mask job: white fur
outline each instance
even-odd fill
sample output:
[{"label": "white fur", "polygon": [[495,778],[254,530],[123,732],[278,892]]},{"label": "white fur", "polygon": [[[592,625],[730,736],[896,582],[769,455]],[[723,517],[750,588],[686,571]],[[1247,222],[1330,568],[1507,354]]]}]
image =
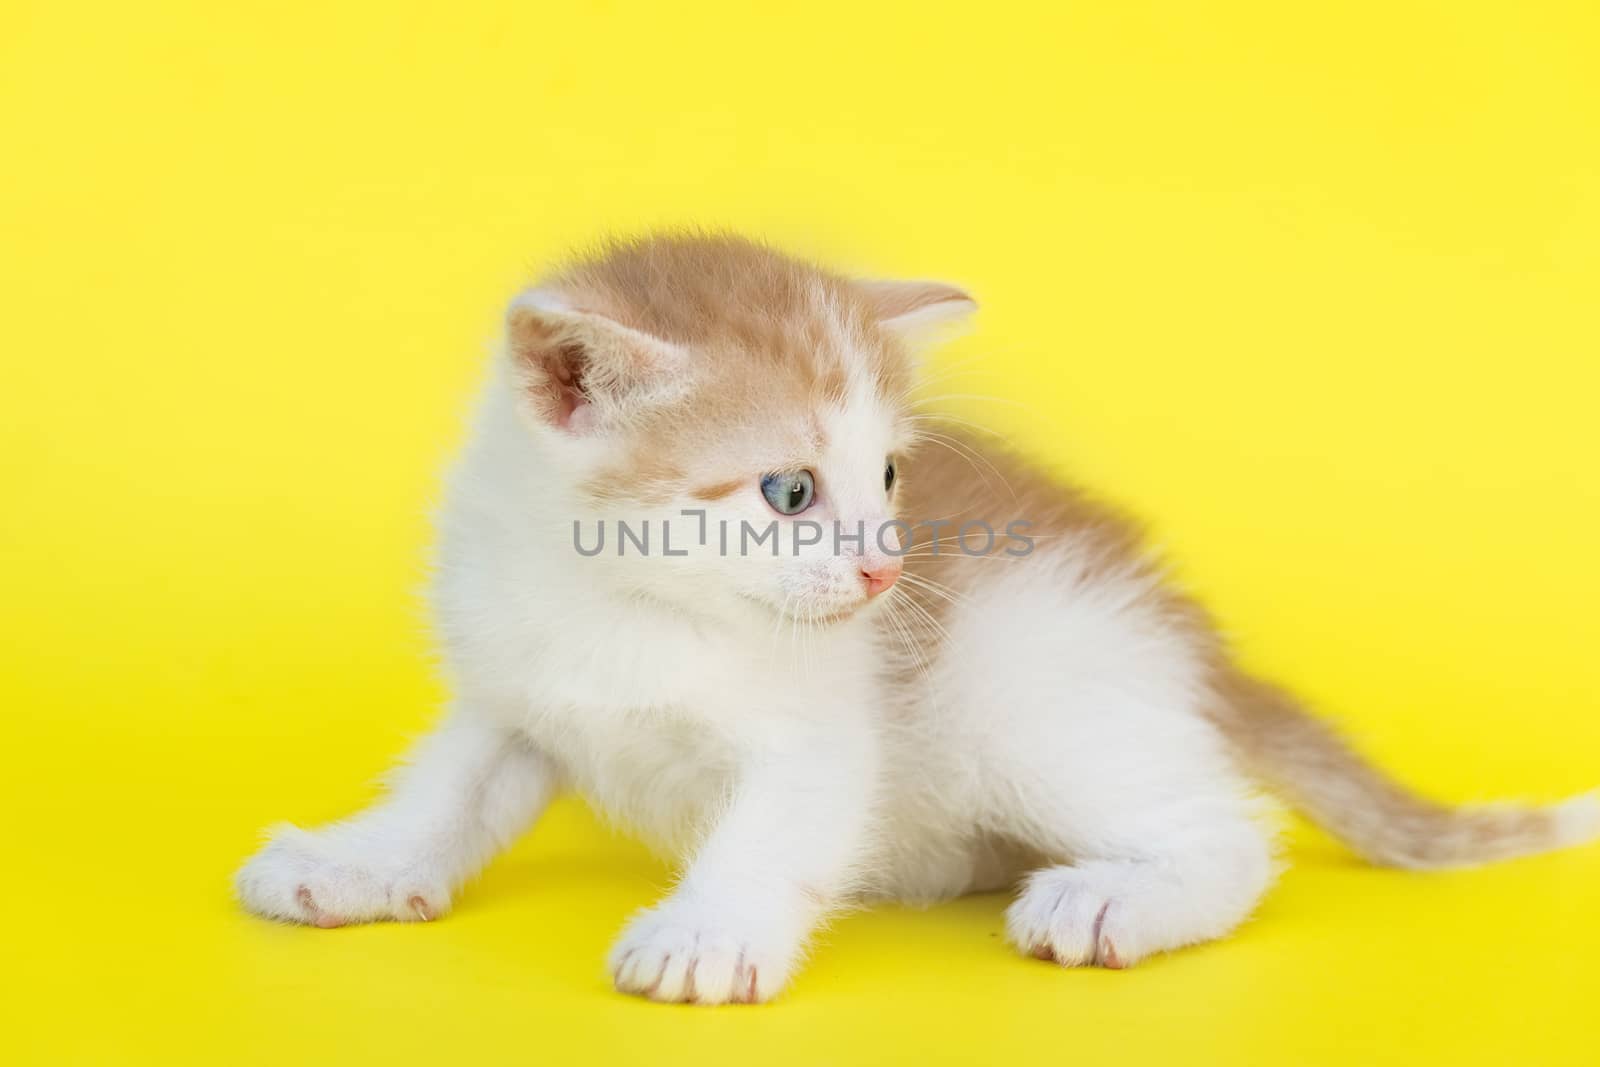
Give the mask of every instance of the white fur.
[{"label": "white fur", "polygon": [[[604,433],[565,433],[531,419],[503,371],[491,383],[444,509],[435,605],[458,705],[397,780],[390,799],[367,813],[315,832],[285,829],[239,873],[241,900],[260,915],[313,924],[436,917],[448,908],[450,894],[534,818],[560,785],[688,863],[676,892],[627,926],[610,959],[617,987],[665,1000],[766,1000],[790,978],[808,935],[830,908],[870,895],[922,901],[1012,884],[1033,870],[1007,919],[1019,948],[1065,962],[1116,965],[1224,933],[1247,915],[1271,877],[1269,841],[1250,793],[1199,712],[1202,667],[1180,633],[1157,615],[1137,573],[1094,572],[1064,544],[1019,562],[988,561],[994,576],[947,614],[948,639],[927,673],[908,672],[877,603],[824,627],[805,620],[861,606],[860,560],[824,545],[797,555],[633,557],[577,556],[570,524],[590,511],[573,488],[613,455]],[[878,409],[868,390],[852,389],[828,422],[818,521],[874,524],[889,513],[881,482],[884,458],[896,444],[893,413]],[[710,507],[688,499],[634,510],[629,519],[673,520],[675,542],[695,528],[678,507],[708,507],[710,521],[771,518],[755,486],[766,445],[750,442],[751,491]]]}]

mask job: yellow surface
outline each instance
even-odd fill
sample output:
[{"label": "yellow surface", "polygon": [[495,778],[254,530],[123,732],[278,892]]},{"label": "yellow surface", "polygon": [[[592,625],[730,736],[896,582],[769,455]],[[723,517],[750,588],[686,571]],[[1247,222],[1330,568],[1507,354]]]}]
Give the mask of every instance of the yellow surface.
[{"label": "yellow surface", "polygon": [[1150,517],[1185,578],[1214,604],[1252,663],[1310,694],[1388,765],[1440,796],[1557,795],[1600,783],[1600,489],[1600,257],[1600,27],[1592,4],[956,5],[440,5],[70,5],[10,0],[0,30],[0,796],[6,813],[0,1056],[13,1062],[798,1064],[924,1062],[1595,1063],[1600,848],[1457,875],[1417,876],[1361,868],[1319,836],[1300,830],[1281,886],[1237,938],[1118,973],[1058,971],[1002,947],[1000,897],[841,919],[786,999],[766,1009],[675,1010],[613,995],[600,965],[610,937],[668,873],[568,804],[465,894],[444,923],[320,932],[254,922],[231,905],[228,877],[270,820],[317,821],[347,812],[440,703],[416,597],[428,538],[426,514],[504,300],[539,263],[594,234],[674,221],[737,227],[856,269],[964,281],[985,304],[977,332],[942,357],[956,391],[1011,399],[965,407]]}]

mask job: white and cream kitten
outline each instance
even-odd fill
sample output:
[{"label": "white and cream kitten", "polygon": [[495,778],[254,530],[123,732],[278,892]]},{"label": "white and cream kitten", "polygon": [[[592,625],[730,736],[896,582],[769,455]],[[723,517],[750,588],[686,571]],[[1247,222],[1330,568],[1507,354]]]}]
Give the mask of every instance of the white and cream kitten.
[{"label": "white and cream kitten", "polygon": [[[761,1002],[785,987],[810,933],[830,909],[873,896],[922,901],[1021,884],[1007,926],[1019,950],[1067,965],[1127,966],[1150,954],[1223,936],[1248,916],[1274,875],[1273,839],[1252,782],[1271,785],[1372,861],[1415,868],[1466,864],[1551,848],[1592,836],[1600,816],[1589,797],[1551,808],[1446,808],[1418,798],[1373,770],[1283,694],[1238,672],[1202,611],[1167,586],[1120,519],[958,429],[912,413],[912,354],[931,329],[969,315],[974,302],[946,284],[854,282],[736,238],[662,237],[617,245],[563,270],[512,304],[505,343],[444,505],[434,603],[456,702],[373,809],[313,832],[286,826],[237,875],[244,906],[264,916],[321,926],[442,917],[454,893],[566,788],[685,862],[676,891],[627,925],[609,960],[617,988],[661,1001]],[[781,551],[747,537],[776,523]]]}]

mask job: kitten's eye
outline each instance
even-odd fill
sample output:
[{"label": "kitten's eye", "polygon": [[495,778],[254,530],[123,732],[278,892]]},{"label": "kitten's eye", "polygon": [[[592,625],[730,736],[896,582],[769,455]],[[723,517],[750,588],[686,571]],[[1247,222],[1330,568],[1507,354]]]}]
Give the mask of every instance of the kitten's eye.
[{"label": "kitten's eye", "polygon": [[896,470],[894,462],[891,459],[886,465],[884,476],[885,492],[887,493],[891,491],[895,482],[896,474]]},{"label": "kitten's eye", "polygon": [[814,479],[809,471],[800,471],[765,475],[760,482],[763,495],[775,510],[784,515],[798,514],[810,506],[814,493]]}]

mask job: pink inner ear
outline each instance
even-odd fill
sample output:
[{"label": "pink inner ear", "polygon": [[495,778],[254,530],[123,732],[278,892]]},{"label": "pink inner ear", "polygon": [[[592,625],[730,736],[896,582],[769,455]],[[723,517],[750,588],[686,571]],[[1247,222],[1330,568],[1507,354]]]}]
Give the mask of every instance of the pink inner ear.
[{"label": "pink inner ear", "polygon": [[575,434],[585,433],[594,428],[593,406],[575,389],[567,389],[563,391],[560,411],[558,415],[558,426]]},{"label": "pink inner ear", "polygon": [[592,427],[592,408],[578,383],[574,378],[570,365],[562,363],[555,368],[556,390],[554,420],[558,427],[576,433],[582,432]]}]

